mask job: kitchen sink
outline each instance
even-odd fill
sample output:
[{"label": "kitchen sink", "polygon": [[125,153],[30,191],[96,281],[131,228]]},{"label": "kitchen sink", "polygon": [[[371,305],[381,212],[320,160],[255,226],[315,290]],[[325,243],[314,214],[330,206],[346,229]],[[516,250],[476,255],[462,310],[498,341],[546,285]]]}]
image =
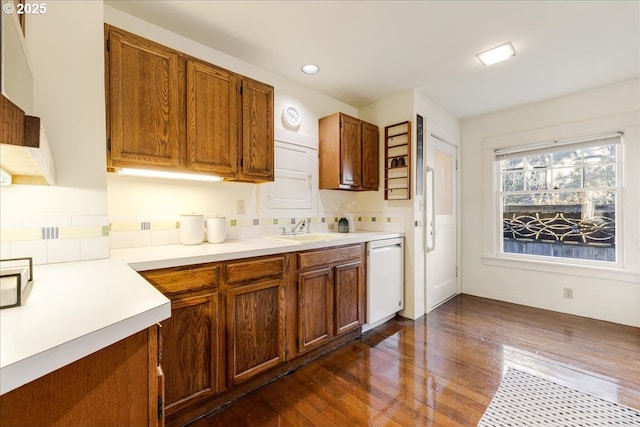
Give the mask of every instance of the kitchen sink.
[{"label": "kitchen sink", "polygon": [[279,241],[297,243],[307,243],[340,240],[349,237],[345,234],[331,233],[299,233],[301,234],[289,235],[266,235],[262,238]]}]

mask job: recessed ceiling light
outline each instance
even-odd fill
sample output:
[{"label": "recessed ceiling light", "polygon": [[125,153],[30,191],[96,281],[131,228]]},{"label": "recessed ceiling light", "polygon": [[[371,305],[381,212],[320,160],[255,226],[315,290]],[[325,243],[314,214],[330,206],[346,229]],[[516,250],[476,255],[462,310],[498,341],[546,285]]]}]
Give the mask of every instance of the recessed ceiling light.
[{"label": "recessed ceiling light", "polygon": [[511,42],[508,42],[493,48],[480,53],[476,55],[480,61],[484,65],[491,65],[508,59],[516,54],[515,48]]},{"label": "recessed ceiling light", "polygon": [[319,72],[319,68],[317,65],[313,64],[307,64],[302,66],[302,71],[307,74],[315,74]]}]

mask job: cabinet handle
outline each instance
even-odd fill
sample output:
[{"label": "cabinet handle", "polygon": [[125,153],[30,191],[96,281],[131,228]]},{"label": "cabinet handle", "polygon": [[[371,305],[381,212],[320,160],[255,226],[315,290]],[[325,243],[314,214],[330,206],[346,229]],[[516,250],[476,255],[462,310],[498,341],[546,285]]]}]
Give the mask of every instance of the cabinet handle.
[{"label": "cabinet handle", "polygon": [[430,224],[432,240],[432,244],[430,247],[427,243],[428,239],[427,224],[425,224],[424,230],[424,241],[426,253],[435,250],[436,244],[436,239],[435,220],[436,212],[435,205],[436,199],[435,194],[436,184],[435,179],[436,181],[435,171],[432,167],[428,166],[426,168],[427,174],[430,173],[432,174],[431,199],[431,222]]}]

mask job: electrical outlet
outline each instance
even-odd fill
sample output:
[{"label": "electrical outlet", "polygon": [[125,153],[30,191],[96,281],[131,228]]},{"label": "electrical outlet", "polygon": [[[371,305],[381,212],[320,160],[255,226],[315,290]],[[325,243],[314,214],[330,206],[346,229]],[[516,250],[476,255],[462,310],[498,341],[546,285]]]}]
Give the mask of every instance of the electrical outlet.
[{"label": "electrical outlet", "polygon": [[245,205],[244,200],[237,200],[237,214],[244,214],[245,212]]},{"label": "electrical outlet", "polygon": [[573,299],[574,294],[572,288],[564,288],[564,298],[567,299]]}]

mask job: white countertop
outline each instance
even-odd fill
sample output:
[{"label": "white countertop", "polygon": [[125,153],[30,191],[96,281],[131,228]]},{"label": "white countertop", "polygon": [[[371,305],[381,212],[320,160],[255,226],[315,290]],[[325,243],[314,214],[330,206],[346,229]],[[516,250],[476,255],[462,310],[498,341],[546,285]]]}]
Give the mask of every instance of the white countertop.
[{"label": "white countertop", "polygon": [[34,267],[34,279],[31,291],[24,306],[0,310],[0,395],[5,393],[129,336],[171,316],[170,301],[139,275],[137,271],[298,251],[398,237],[403,234],[386,232],[360,232],[347,234],[344,239],[309,243],[292,243],[270,240],[264,238],[232,240],[217,244],[204,244],[191,246],[173,245],[112,250],[110,259],[42,265]]}]

